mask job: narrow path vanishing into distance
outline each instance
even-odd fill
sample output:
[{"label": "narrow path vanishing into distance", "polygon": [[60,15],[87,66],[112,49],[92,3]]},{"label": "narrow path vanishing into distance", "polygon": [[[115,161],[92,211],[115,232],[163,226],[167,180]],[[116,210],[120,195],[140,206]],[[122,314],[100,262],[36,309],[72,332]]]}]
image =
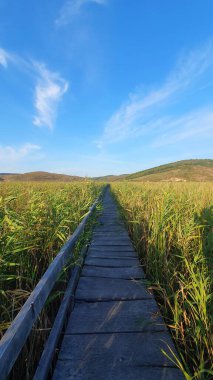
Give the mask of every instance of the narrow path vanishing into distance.
[{"label": "narrow path vanishing into distance", "polygon": [[53,376],[53,380],[125,380],[181,380],[185,378],[179,369],[175,368],[174,364],[161,352],[162,348],[170,355],[167,345],[176,353],[174,346],[154,298],[145,285],[145,276],[123,222],[119,215],[117,207],[108,188],[103,199],[103,211],[99,219],[99,223],[93,231],[92,240],[85,261],[75,295],[75,305],[66,329]]}]

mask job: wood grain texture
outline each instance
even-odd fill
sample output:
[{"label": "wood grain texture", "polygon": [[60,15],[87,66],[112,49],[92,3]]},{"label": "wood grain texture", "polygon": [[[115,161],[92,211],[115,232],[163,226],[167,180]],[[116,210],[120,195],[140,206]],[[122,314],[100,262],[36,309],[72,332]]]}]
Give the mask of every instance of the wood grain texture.
[{"label": "wood grain texture", "polygon": [[81,277],[76,291],[76,300],[94,301],[115,300],[125,300],[144,299],[153,298],[152,293],[148,292],[146,288],[141,281],[137,281],[120,279],[102,278],[94,277]]},{"label": "wood grain texture", "polygon": [[129,239],[129,237],[122,237],[118,236],[118,237],[111,236],[109,233],[107,237],[103,236],[99,237],[96,237],[92,239],[91,246],[105,246],[103,247],[110,246],[129,246],[133,248],[133,247]]},{"label": "wood grain texture", "polygon": [[136,256],[135,250],[134,249],[130,241],[128,244],[122,245],[115,245],[111,244],[99,246],[94,243],[91,244],[89,249],[88,254],[92,251],[97,251],[101,253],[106,252],[131,252]]},{"label": "wood grain texture", "polygon": [[184,378],[179,370],[175,368],[163,367],[155,367],[147,366],[149,367],[137,366],[139,367],[128,365],[130,366],[123,366],[120,364],[115,366],[109,367],[104,366],[102,369],[97,362],[97,364],[95,367],[91,366],[85,367],[80,368],[80,363],[78,363],[78,367],[74,366],[71,366],[69,361],[63,360],[59,360],[52,380],[95,380],[93,379],[102,380],[167,380],[184,380]]},{"label": "wood grain texture", "polygon": [[85,264],[87,265],[101,267],[105,267],[114,268],[118,267],[122,268],[129,267],[139,267],[139,264],[138,259],[137,259],[133,257],[128,257],[114,258],[116,257],[111,258],[107,257],[108,258],[92,257],[87,256],[85,260]]},{"label": "wood grain texture", "polygon": [[167,329],[154,299],[150,299],[148,300],[121,301],[99,302],[94,302],[90,303],[84,302],[76,302],[76,303],[67,327],[66,334],[95,333],[131,332],[156,331],[164,331]]},{"label": "wood grain texture", "polygon": [[120,279],[134,279],[138,280],[143,278],[145,277],[144,273],[140,267],[136,267],[118,268],[95,267],[95,266],[84,265],[84,267],[81,274],[82,277],[102,277]]},{"label": "wood grain texture", "polygon": [[[151,377],[153,367],[161,367],[161,373],[169,373],[172,366],[170,360],[160,351],[163,349],[168,353],[167,343],[173,349],[175,349],[168,334],[164,332],[156,332],[154,333],[124,333],[102,334],[87,334],[65,335],[59,357],[58,364],[52,380],[58,380],[61,371],[62,378],[67,379],[67,368],[70,368],[71,376],[76,379],[86,379],[90,380],[95,379],[126,379],[133,378],[137,380],[141,379],[141,375],[144,367],[146,368],[146,380],[155,378]],[[173,379],[183,379],[178,371],[172,371],[173,376]]]}]

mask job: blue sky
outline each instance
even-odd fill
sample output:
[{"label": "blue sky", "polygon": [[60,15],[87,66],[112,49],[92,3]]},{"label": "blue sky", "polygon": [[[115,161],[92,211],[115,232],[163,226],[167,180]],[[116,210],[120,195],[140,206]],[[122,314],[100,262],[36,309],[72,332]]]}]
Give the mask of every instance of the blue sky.
[{"label": "blue sky", "polygon": [[0,172],[25,172],[39,170],[86,176],[129,173],[173,161],[192,158],[213,158],[213,4],[212,0],[61,0],[42,0],[32,1],[0,0]]}]

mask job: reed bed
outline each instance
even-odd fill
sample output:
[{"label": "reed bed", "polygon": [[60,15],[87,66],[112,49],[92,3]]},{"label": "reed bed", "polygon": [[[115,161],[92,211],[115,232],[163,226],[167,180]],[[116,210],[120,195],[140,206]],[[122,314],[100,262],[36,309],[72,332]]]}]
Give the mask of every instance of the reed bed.
[{"label": "reed bed", "polygon": [[101,185],[88,182],[67,184],[61,183],[4,183],[0,184],[0,338],[12,321],[47,268],[50,263],[66,240],[74,231],[100,192]]},{"label": "reed bed", "polygon": [[176,357],[175,353],[171,352],[170,359],[180,367],[187,380],[197,379],[202,380],[210,379],[213,375],[212,368],[213,347],[212,340],[212,265],[213,243],[213,183],[126,183],[112,184],[112,191],[120,206],[121,213],[124,217],[131,236],[146,272],[149,283],[155,294],[166,322],[172,333],[180,359]]}]

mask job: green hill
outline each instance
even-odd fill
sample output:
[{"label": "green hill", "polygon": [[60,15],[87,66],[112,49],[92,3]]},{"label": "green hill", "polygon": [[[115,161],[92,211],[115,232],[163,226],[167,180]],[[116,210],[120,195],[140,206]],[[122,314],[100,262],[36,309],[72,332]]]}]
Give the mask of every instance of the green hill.
[{"label": "green hill", "polygon": [[119,181],[125,178],[126,178],[127,174],[122,174],[124,175],[109,175],[98,177],[93,177],[92,179],[96,181],[100,181],[109,182]]},{"label": "green hill", "polygon": [[175,182],[182,181],[213,181],[213,159],[193,159],[189,160],[185,160],[179,161],[172,163],[167,164],[134,173],[126,176],[124,180],[145,181],[171,181]]}]

